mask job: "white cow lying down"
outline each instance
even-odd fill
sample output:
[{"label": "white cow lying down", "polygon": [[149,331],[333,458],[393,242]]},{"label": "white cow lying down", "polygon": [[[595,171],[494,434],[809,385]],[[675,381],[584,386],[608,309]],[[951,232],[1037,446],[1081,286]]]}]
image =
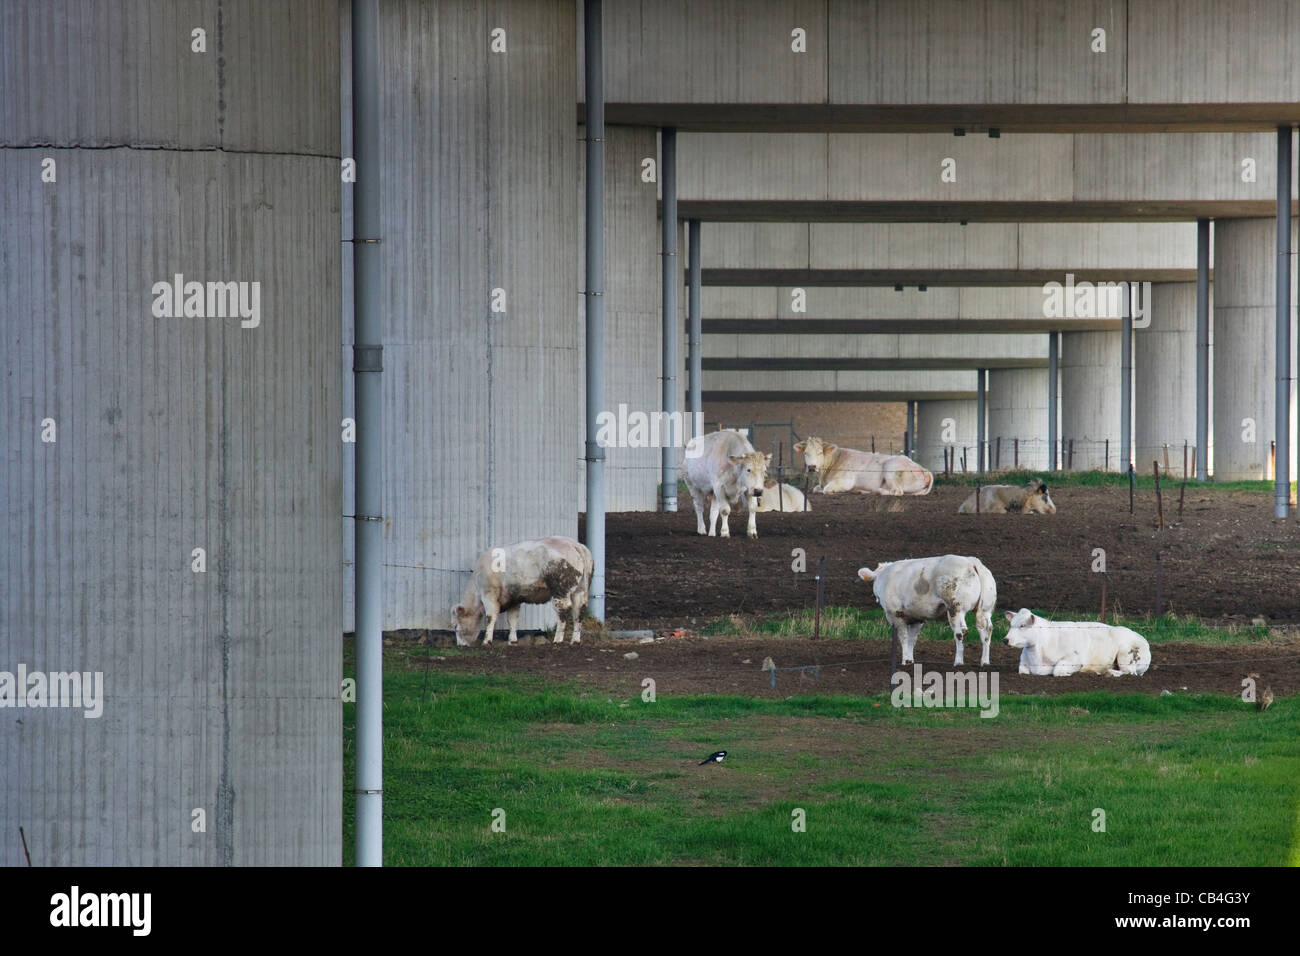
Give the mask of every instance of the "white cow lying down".
[{"label": "white cow lying down", "polygon": [[819,473],[819,483],[811,490],[827,494],[851,491],[865,494],[898,495],[924,495],[930,492],[933,482],[933,474],[905,455],[889,455],[843,448],[816,437],[809,437],[793,446],[794,451],[802,454],[808,471]]},{"label": "white cow lying down", "polygon": [[1016,612],[1005,612],[1012,627],[1007,636],[1008,645],[1022,649],[1019,667],[1020,674],[1066,676],[1079,672],[1120,676],[1126,674],[1143,675],[1151,663],[1150,647],[1145,638],[1128,628],[1099,622],[1054,622],[1023,608]]},{"label": "white cow lying down", "polygon": [[956,642],[955,666],[963,664],[963,642],[966,630],[966,612],[973,610],[982,645],[981,666],[989,665],[992,615],[996,599],[996,584],[989,570],[977,558],[950,555],[880,563],[875,571],[861,567],[857,573],[864,581],[872,584],[875,596],[902,645],[902,665],[914,663],[914,647],[924,622],[947,616]]},{"label": "white cow lying down", "polygon": [[552,603],[559,617],[554,640],[557,644],[563,641],[566,612],[570,615],[573,627],[571,643],[580,643],[580,617],[587,603],[594,564],[589,548],[572,538],[557,536],[520,542],[503,548],[488,549],[479,556],[461,602],[454,609],[457,645],[473,644],[487,616],[485,645],[492,643],[496,619],[502,610],[506,610],[510,627],[509,644],[517,641],[516,628],[521,604]]}]

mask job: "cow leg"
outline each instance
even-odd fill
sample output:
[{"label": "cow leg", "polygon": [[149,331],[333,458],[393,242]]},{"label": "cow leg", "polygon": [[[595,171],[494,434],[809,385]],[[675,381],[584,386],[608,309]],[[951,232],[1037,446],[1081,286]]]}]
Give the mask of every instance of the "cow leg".
[{"label": "cow leg", "polygon": [[991,609],[981,607],[975,610],[976,627],[982,643],[981,660],[981,666],[990,666],[990,648],[993,625],[991,614]]},{"label": "cow leg", "polygon": [[748,513],[747,536],[752,539],[757,538],[756,521],[756,512],[753,507],[753,501],[749,500],[746,510]]},{"label": "cow leg", "polygon": [[[714,492],[714,506],[718,515],[721,520],[721,530],[719,536],[724,537],[730,537],[729,526],[729,516],[731,512],[731,507],[730,503],[720,489],[715,487]],[[713,533],[711,524],[711,534]]]},{"label": "cow leg", "polygon": [[1052,675],[1057,677],[1070,676],[1079,671],[1082,665],[1082,660],[1080,656],[1076,651],[1058,660],[1052,671]]},{"label": "cow leg", "polygon": [[906,650],[905,655],[907,659],[907,663],[914,663],[914,651],[921,630],[924,624],[923,620],[906,623]]},{"label": "cow leg", "polygon": [[963,645],[966,628],[966,614],[963,610],[959,615],[950,610],[948,617],[956,645],[955,666],[964,664]]},{"label": "cow leg", "polygon": [[[708,536],[716,536],[718,519],[721,508],[721,504],[718,496],[714,495],[710,504],[710,518],[709,523]],[[726,534],[724,529],[724,535]]]},{"label": "cow leg", "polygon": [[702,496],[698,494],[693,487],[691,493],[695,512],[697,516],[697,534],[704,535],[707,533],[704,519],[704,500]]},{"label": "cow leg", "polygon": [[581,614],[585,602],[580,598],[572,598],[570,609],[572,628],[572,633],[571,644],[577,644],[581,642]]},{"label": "cow leg", "polygon": [[483,643],[485,646],[492,644],[495,625],[499,611],[495,609],[489,613],[486,625],[486,633]]},{"label": "cow leg", "polygon": [[510,629],[509,632],[508,643],[512,645],[517,643],[517,624],[521,607],[517,605],[507,610],[507,616]]}]

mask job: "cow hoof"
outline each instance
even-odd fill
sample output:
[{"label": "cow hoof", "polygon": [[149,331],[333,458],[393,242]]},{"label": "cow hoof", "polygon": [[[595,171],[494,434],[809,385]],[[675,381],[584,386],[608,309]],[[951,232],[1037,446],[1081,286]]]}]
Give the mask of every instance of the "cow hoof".
[{"label": "cow hoof", "polygon": [[576,637],[571,640],[570,644],[579,644],[581,643],[581,639]]},{"label": "cow hoof", "polygon": [[509,639],[508,640],[508,645],[514,645],[518,642],[516,638],[511,638]]}]

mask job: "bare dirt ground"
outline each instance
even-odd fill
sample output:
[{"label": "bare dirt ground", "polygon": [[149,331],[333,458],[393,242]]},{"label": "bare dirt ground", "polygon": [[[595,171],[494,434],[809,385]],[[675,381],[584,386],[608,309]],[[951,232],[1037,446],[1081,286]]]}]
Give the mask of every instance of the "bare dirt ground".
[{"label": "bare dirt ground", "polygon": [[[630,513],[607,516],[607,627],[684,634],[646,645],[590,634],[582,645],[557,647],[525,637],[515,648],[500,643],[427,666],[476,673],[536,673],[626,696],[640,694],[642,678],[654,677],[657,693],[737,693],[768,698],[808,693],[873,693],[887,690],[889,647],[881,641],[759,637],[703,637],[697,632],[713,619],[737,614],[748,620],[814,606],[817,563],[825,555],[825,604],[875,607],[872,591],[855,576],[858,567],[888,560],[948,553],[976,555],[991,569],[999,588],[998,612],[1030,605],[1056,615],[1096,619],[1103,576],[1094,572],[1095,548],[1105,550],[1108,610],[1137,616],[1151,612],[1155,603],[1158,559],[1161,609],[1219,624],[1247,624],[1259,616],[1280,629],[1277,639],[1251,644],[1162,644],[1153,646],[1154,663],[1145,677],[1022,677],[1016,672],[1019,652],[996,642],[991,653],[1002,693],[1035,694],[1101,690],[1241,693],[1241,678],[1253,672],[1279,696],[1300,692],[1300,521],[1275,521],[1269,494],[1202,491],[1188,485],[1182,519],[1177,516],[1177,485],[1165,497],[1166,530],[1156,531],[1154,491],[1139,491],[1130,516],[1127,488],[1067,487],[1052,491],[1057,516],[955,515],[969,489],[940,486],[928,497],[891,499],[852,495],[810,496],[811,514],[759,514],[757,540],[744,537],[744,515],[733,515],[731,539],[698,537],[689,498],[677,514]],[[929,668],[952,666],[952,641],[920,641],[916,658]],[[759,665],[769,655],[779,667],[821,665],[820,672],[778,671],[775,689]],[[805,550],[808,571],[792,572],[793,549]],[[980,658],[973,630],[966,649],[967,668]],[[425,635],[424,642],[450,643],[450,637]]]}]

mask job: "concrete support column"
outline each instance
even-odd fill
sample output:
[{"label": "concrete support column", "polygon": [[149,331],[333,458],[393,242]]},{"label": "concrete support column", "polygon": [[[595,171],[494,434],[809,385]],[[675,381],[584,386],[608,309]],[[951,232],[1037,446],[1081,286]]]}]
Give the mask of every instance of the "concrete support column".
[{"label": "concrete support column", "polygon": [[1208,480],[1210,449],[1209,432],[1210,360],[1210,288],[1208,278],[1210,251],[1210,223],[1208,219],[1198,219],[1196,301],[1196,430],[1195,434],[1196,456],[1196,478],[1201,481]]},{"label": "concrete support column", "polygon": [[[576,171],[584,167],[572,104],[577,101],[577,33],[573,0],[540,0],[497,5],[380,4],[385,231],[392,269],[384,291],[388,335],[384,344],[386,486],[385,628],[448,628],[478,554],[488,548],[553,534],[577,535],[584,428],[584,321],[577,314],[589,285],[582,270],[583,200]],[[520,627],[550,626],[556,619],[550,606],[525,605]],[[485,39],[498,28],[507,36],[508,55],[488,54]],[[658,321],[651,331],[652,378],[657,377]],[[654,247],[647,264],[653,288],[659,271]],[[610,267],[606,287],[616,288],[616,269]],[[658,471],[646,476],[653,496]],[[655,244],[653,218],[645,231]]]},{"label": "concrete support column", "polygon": [[[1077,471],[1097,469],[1124,470],[1120,447],[1121,370],[1121,334],[1114,331],[1062,332],[1060,354],[1061,402],[1061,438],[1065,447],[1060,465]],[[1069,462],[1070,442],[1073,441],[1073,462]]]},{"label": "concrete support column", "polygon": [[[1214,410],[1213,474],[1216,480],[1262,480],[1269,476],[1271,441],[1275,436],[1276,332],[1275,315],[1276,221],[1272,219],[1217,220],[1214,225]],[[1291,335],[1295,335],[1296,316],[1292,294]],[[1295,391],[1291,388],[1291,409],[1294,416]],[[1297,241],[1292,221],[1292,246]]]},{"label": "concrete support column", "polygon": [[[1190,446],[1196,444],[1196,284],[1187,282],[1153,284],[1146,314],[1149,324],[1134,329],[1134,464],[1138,474],[1150,474],[1153,459],[1164,462],[1164,444],[1168,443],[1170,475],[1182,478],[1184,441]],[[1189,446],[1188,462],[1191,467]]]},{"label": "concrete support column", "polygon": [[[640,181],[641,158],[657,156],[655,127],[605,126],[605,169],[604,408],[614,419],[653,414],[662,407],[661,374],[662,338],[660,236],[655,187]],[[648,446],[632,447],[615,445],[604,449],[603,487],[606,511],[653,511],[659,507],[656,492],[660,483],[661,449]],[[580,510],[585,510],[585,486],[579,486]],[[585,174],[579,174],[580,188],[585,190]],[[585,135],[585,127],[579,127],[579,136]],[[580,397],[585,406],[585,386]],[[585,222],[580,229],[585,239]]]},{"label": "concrete support column", "polygon": [[1059,369],[1060,334],[1054,331],[1049,334],[1049,358],[1047,392],[1048,425],[1047,468],[1051,471],[1057,470],[1060,464],[1059,451],[1059,394],[1060,390]]},{"label": "concrete support column", "polygon": [[1048,469],[1048,370],[1043,368],[999,369],[989,370],[988,404],[989,467],[1004,470],[1014,467],[1018,461],[1020,467],[1035,470]]},{"label": "concrete support column", "polygon": [[963,449],[966,455],[966,470],[972,472],[977,468],[976,444],[977,440],[976,400],[920,400],[915,402],[916,460],[926,468],[937,473],[944,469],[944,449],[955,448],[954,470],[960,471]]},{"label": "concrete support column", "polygon": [[[110,8],[62,0],[6,3],[0,15],[0,63],[20,84],[6,89],[0,142],[0,347],[7,368],[0,378],[0,509],[6,530],[0,549],[0,671],[89,672],[92,706],[0,711],[0,867],[26,866],[20,824],[34,865],[46,867],[323,866],[342,863],[342,421],[340,196],[340,5],[333,0],[289,4],[120,2]],[[208,27],[207,56],[189,53],[190,29]],[[190,831],[195,807],[205,810],[206,833]],[[218,55],[227,81],[218,94]]]}]

